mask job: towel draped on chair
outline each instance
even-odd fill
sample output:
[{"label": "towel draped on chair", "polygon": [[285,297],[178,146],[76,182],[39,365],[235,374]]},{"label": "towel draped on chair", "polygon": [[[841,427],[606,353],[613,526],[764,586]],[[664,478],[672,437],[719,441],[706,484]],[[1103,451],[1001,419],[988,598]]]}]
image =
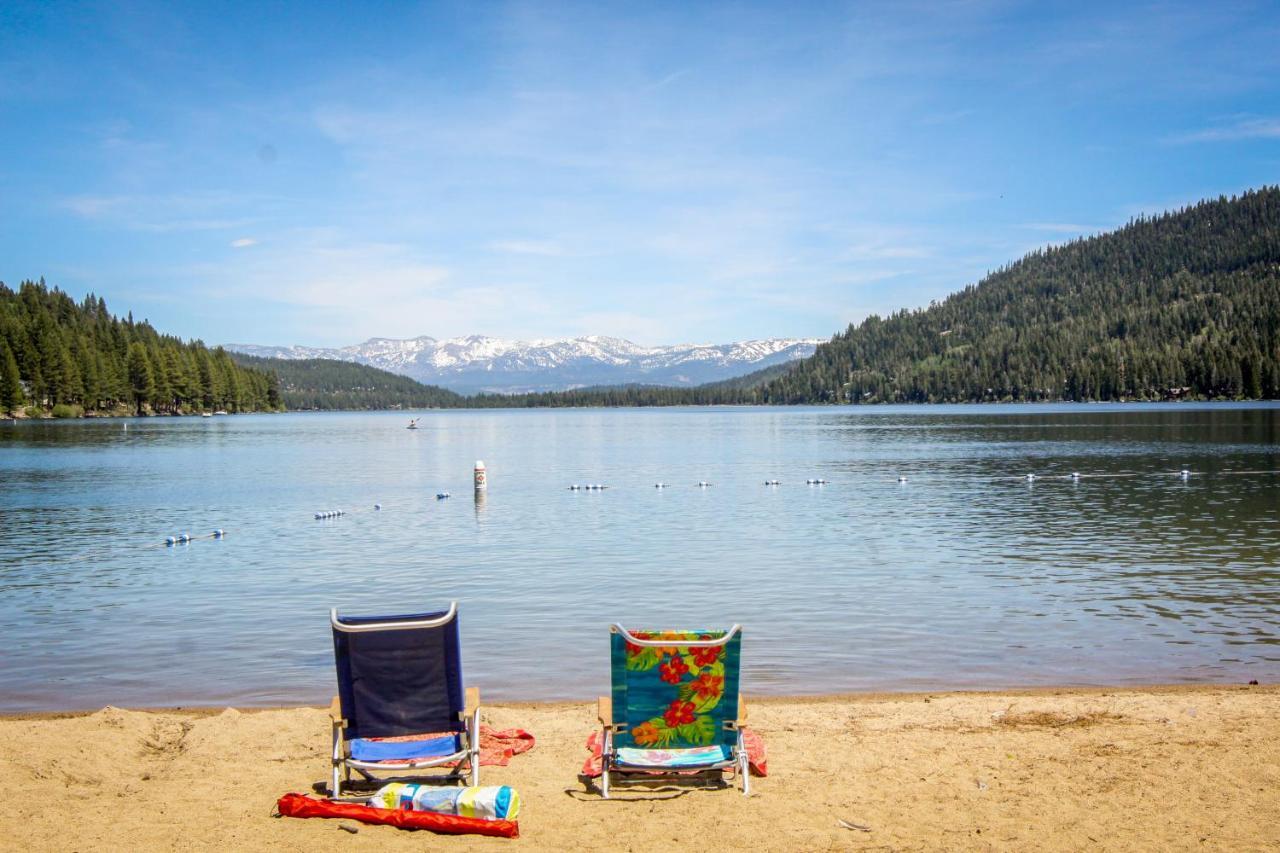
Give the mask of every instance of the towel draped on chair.
[{"label": "towel draped on chair", "polygon": [[[648,764],[677,768],[670,771],[655,769],[654,773],[697,773],[698,769],[680,769],[683,762],[688,761],[686,765],[708,763],[705,757],[696,755],[701,750],[657,750],[619,749],[619,760],[626,759],[628,766],[642,767]],[[743,738],[748,754],[749,766],[754,776],[767,777],[767,753],[764,741],[759,733],[749,728],[743,728]],[[587,738],[586,747],[590,753],[583,766],[581,775],[590,778],[600,777],[602,770],[602,732],[596,731]],[[674,754],[683,752],[696,753],[687,758]],[[653,756],[642,756],[638,753],[660,753]]]},{"label": "towel draped on chair", "polygon": [[[453,754],[461,748],[458,735],[451,733],[429,733],[420,735],[409,735],[386,738],[357,739],[350,741],[351,757],[357,760],[382,763],[391,766],[410,763],[416,759],[436,757]],[[507,766],[512,757],[532,749],[535,743],[535,736],[522,729],[496,730],[487,725],[480,725],[480,766]]]}]

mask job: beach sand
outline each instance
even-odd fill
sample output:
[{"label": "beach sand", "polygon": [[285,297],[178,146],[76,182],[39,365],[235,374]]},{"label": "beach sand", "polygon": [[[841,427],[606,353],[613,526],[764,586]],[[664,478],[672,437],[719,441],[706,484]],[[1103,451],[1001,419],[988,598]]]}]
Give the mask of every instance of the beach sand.
[{"label": "beach sand", "polygon": [[[306,792],[328,776],[329,727],[326,711],[310,707],[253,711],[104,711],[0,718],[0,762],[5,792],[0,829],[6,850],[419,850],[423,849],[626,850],[775,850],[1280,849],[1280,687],[1213,686],[1130,689],[1081,689],[769,699],[750,702],[750,721],[766,738],[770,776],[756,780],[749,799],[732,790],[634,791],[604,802],[578,779],[595,708],[587,703],[505,704],[485,708],[484,721],[497,728],[524,727],[538,737],[537,746],[505,767],[484,767],[482,783],[515,785],[524,800],[519,840],[437,836],[369,825],[350,835],[333,820],[272,818],[276,797],[290,791]],[[868,829],[843,829],[839,819]]]}]

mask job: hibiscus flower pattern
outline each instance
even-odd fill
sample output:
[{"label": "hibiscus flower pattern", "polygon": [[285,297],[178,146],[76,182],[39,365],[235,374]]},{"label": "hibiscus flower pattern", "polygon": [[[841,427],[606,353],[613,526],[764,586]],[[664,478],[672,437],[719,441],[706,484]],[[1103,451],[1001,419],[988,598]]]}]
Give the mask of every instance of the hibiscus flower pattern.
[{"label": "hibiscus flower pattern", "polygon": [[674,742],[706,746],[715,740],[717,729],[712,713],[724,695],[724,646],[703,647],[680,645],[680,641],[718,639],[721,633],[667,631],[663,632],[631,632],[637,640],[669,642],[673,645],[651,646],[626,642],[626,669],[633,673],[655,671],[659,681],[674,688],[674,695],[661,713],[635,726],[629,733],[636,746],[665,748]]},{"label": "hibiscus flower pattern", "polygon": [[694,665],[698,667],[710,666],[722,657],[723,653],[723,647],[695,647],[690,650],[692,654]]},{"label": "hibiscus flower pattern", "polygon": [[676,656],[670,658],[659,664],[660,676],[663,681],[672,684],[678,684],[683,676],[689,672],[689,668],[681,657]]},{"label": "hibiscus flower pattern", "polygon": [[660,740],[660,733],[656,727],[650,722],[645,722],[635,727],[631,732],[632,738],[637,745],[642,747],[649,746],[656,743]]},{"label": "hibiscus flower pattern", "polygon": [[724,676],[713,675],[709,672],[702,672],[691,684],[692,692],[703,700],[720,696],[723,692]]},{"label": "hibiscus flower pattern", "polygon": [[693,702],[684,702],[678,699],[670,704],[663,716],[668,728],[677,728],[694,722],[695,716]]}]

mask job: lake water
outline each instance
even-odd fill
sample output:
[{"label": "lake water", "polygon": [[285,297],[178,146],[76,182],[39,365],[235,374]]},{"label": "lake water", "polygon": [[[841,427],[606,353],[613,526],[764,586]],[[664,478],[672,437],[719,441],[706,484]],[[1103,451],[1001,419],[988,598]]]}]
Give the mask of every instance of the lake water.
[{"label": "lake water", "polygon": [[[0,710],[169,705],[323,703],[335,692],[328,608],[356,614],[430,610],[459,600],[466,676],[492,699],[587,698],[607,689],[607,624],[678,628],[744,625],[744,684],[747,692],[788,694],[1041,685],[1280,680],[1280,412],[1275,405],[1036,406],[479,411],[428,412],[415,432],[400,413],[273,415],[0,424]],[[483,503],[473,499],[470,470],[478,457],[488,464],[490,488]],[[225,538],[165,548],[166,535],[226,529]],[[570,483],[608,483],[605,492],[570,492]],[[318,522],[313,513],[338,507],[348,515]]]}]

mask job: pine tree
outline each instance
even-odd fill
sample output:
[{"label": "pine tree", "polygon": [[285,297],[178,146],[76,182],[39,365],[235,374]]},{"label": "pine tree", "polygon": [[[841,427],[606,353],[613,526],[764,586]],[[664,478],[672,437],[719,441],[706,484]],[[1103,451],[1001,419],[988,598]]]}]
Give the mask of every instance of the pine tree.
[{"label": "pine tree", "polygon": [[0,338],[0,411],[7,413],[17,410],[24,403],[24,397],[17,362],[10,348],[4,340]]},{"label": "pine tree", "polygon": [[130,388],[138,415],[142,415],[144,403],[152,398],[155,392],[155,384],[152,369],[147,357],[145,346],[138,341],[130,345],[128,353],[128,372]]}]

